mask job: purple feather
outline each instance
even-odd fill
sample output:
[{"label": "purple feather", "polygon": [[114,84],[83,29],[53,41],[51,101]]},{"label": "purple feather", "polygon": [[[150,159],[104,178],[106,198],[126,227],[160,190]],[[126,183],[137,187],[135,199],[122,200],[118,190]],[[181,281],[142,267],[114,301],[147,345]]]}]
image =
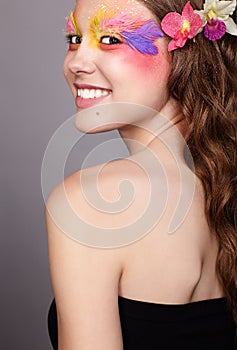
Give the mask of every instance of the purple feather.
[{"label": "purple feather", "polygon": [[132,48],[136,49],[143,54],[148,54],[155,55],[158,53],[158,49],[156,45],[154,45],[154,41],[158,38],[163,37],[164,35],[161,29],[156,23],[151,20],[142,25],[141,27],[137,28],[131,32],[124,31],[121,33],[124,38],[126,43]]}]

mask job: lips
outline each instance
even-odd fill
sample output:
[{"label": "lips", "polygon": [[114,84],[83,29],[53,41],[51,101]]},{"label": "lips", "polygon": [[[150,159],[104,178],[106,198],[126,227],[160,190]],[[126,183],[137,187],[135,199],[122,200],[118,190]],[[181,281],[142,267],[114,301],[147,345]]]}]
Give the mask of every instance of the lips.
[{"label": "lips", "polygon": [[75,83],[74,85],[77,90],[76,104],[78,108],[84,108],[92,106],[97,103],[99,102],[108,96],[112,93],[112,90],[106,88],[84,84],[77,84]]}]

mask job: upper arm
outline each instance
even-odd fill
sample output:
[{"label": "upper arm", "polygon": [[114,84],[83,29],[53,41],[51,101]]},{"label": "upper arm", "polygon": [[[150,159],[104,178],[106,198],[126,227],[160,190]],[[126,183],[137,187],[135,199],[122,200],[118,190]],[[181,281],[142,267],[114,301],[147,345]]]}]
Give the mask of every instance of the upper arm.
[{"label": "upper arm", "polygon": [[52,216],[54,212],[56,217],[65,214],[64,219],[70,221],[68,213],[64,212],[64,199],[61,198],[62,184],[51,195],[48,200],[45,213],[48,237],[49,258],[52,282],[57,306],[58,320],[58,334],[59,350],[112,350],[123,350],[118,304],[118,294],[119,282],[121,275],[121,266],[119,258],[118,250],[114,249],[108,250],[88,247],[73,240],[66,235]]}]

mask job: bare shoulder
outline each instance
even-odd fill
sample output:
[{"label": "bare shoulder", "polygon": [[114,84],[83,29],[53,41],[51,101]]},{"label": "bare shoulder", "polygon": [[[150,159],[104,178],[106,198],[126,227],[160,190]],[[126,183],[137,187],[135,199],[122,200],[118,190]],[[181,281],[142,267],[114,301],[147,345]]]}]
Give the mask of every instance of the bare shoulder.
[{"label": "bare shoulder", "polygon": [[[149,200],[149,192],[143,184],[141,187],[143,173],[138,166],[135,172],[133,162],[126,159],[121,159],[98,165],[78,171],[69,176],[52,191],[46,203],[46,213],[48,221],[53,222],[64,235],[79,243],[77,249],[86,250],[85,246],[103,247],[103,240],[110,236],[117,235],[114,240],[114,244],[105,242],[104,247],[111,248],[106,250],[95,249],[94,256],[97,254],[113,262],[114,269],[121,272],[124,259],[125,249],[120,249],[118,233],[121,233],[123,228],[129,226],[132,222],[136,221],[144,206],[144,202]],[[114,245],[119,249],[112,249]]]},{"label": "bare shoulder", "polygon": [[[183,237],[188,243],[189,239],[196,239],[196,248],[206,246],[206,241],[212,237],[210,233],[205,215],[205,198],[202,183],[191,171],[185,170],[181,177],[173,167],[165,169],[165,182],[160,173],[145,168],[131,157],[105,163],[78,171],[67,178],[52,192],[48,203],[53,202],[58,209],[66,203],[69,209],[65,211],[65,207],[61,210],[60,215],[64,212],[64,217],[69,218],[65,215],[69,210],[72,214],[72,222],[77,222],[73,218],[76,214],[78,224],[86,223],[95,228],[113,229],[129,225],[145,214],[148,209],[154,219],[158,218],[153,230],[165,233],[170,232],[170,226],[173,220],[174,237],[181,242]],[[165,239],[170,236],[165,234],[161,235]]]},{"label": "bare shoulder", "polygon": [[139,215],[139,212],[149,198],[149,182],[143,169],[130,159],[125,158],[97,165],[86,169],[82,169],[65,180],[64,184],[67,195],[73,208],[84,221],[95,227],[107,230],[113,230],[117,228],[126,226]]},{"label": "bare shoulder", "polygon": [[[102,232],[114,228],[114,211],[109,209],[113,204],[112,197],[116,197],[117,193],[113,195],[110,186],[112,182],[114,187],[114,177],[110,174],[113,162],[102,164],[77,171],[64,179],[64,181],[56,186],[50,194],[46,203],[46,210],[47,219],[54,223],[64,235],[76,242],[79,249],[87,251],[88,247],[95,248],[90,250],[96,254],[107,257],[111,256],[115,266],[116,257],[120,255],[120,251],[116,249],[95,249],[98,248],[103,248],[103,244],[99,244],[100,242],[87,240],[88,236],[98,236],[97,232]],[[119,175],[117,170],[116,174]],[[118,259],[118,265],[120,260]]]}]

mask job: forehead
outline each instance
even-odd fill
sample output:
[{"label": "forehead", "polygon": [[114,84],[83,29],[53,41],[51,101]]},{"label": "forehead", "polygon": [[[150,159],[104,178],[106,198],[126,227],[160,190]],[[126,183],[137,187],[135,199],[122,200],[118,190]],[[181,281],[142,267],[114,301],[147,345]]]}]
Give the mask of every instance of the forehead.
[{"label": "forehead", "polygon": [[155,17],[149,9],[144,6],[141,2],[134,0],[102,0],[104,1],[98,0],[76,0],[76,3],[74,11],[74,15],[76,20],[80,22],[80,25],[84,23],[85,25],[88,20],[93,18],[99,11],[105,9],[109,9],[115,13],[123,12],[129,15],[140,18],[145,20],[148,19],[155,19]]}]

